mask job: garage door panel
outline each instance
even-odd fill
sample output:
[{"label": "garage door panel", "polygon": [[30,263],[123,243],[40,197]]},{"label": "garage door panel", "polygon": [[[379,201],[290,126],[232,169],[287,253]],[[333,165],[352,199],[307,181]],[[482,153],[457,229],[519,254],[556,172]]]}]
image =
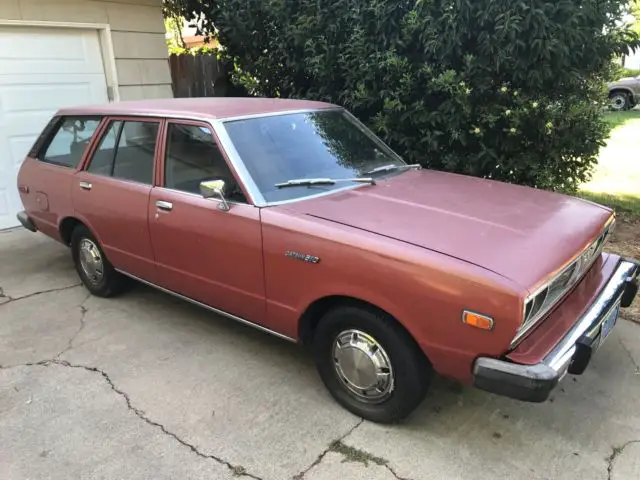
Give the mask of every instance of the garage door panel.
[{"label": "garage door panel", "polygon": [[22,207],[16,186],[18,170],[25,156],[44,127],[58,109],[77,105],[108,102],[107,92],[97,32],[80,30],[0,27],[0,229],[17,225],[15,215]]},{"label": "garage door panel", "polygon": [[0,111],[0,115],[18,115],[33,111],[42,111],[49,112],[64,107],[107,101],[107,94],[104,76],[96,75],[70,75],[60,76],[45,83],[41,80],[33,79],[17,83],[11,79],[3,78],[0,74]]},{"label": "garage door panel", "polygon": [[103,64],[99,41],[98,32],[90,30],[16,28],[0,28],[0,72],[5,75],[41,74],[46,75],[67,74],[74,73],[78,74],[89,73],[103,74]]},{"label": "garage door panel", "polygon": [[11,164],[15,170],[19,169],[25,156],[25,152],[28,152],[34,144],[40,133],[35,131],[30,134],[13,136],[8,138],[8,151],[12,161],[7,163]]},{"label": "garage door panel", "polygon": [[11,214],[13,210],[9,208],[9,200],[8,196],[9,192],[0,190],[0,229],[3,225],[3,219],[5,219],[5,228],[13,226],[7,219]]}]

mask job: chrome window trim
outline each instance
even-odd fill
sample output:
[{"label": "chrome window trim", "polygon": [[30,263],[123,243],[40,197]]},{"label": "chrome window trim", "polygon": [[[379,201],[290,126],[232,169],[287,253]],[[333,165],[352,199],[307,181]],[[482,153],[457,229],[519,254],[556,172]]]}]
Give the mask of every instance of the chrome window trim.
[{"label": "chrome window trim", "polygon": [[78,173],[82,172],[88,175],[94,176],[100,179],[111,179],[111,180],[125,183],[144,187],[148,187],[149,189],[154,188],[154,180],[150,183],[146,183],[135,180],[124,178],[112,176],[94,172],[90,172],[86,170],[80,170]]},{"label": "chrome window trim", "polygon": [[224,124],[236,121],[277,116],[324,111],[340,111],[346,114],[353,123],[359,129],[378,146],[388,154],[402,163],[407,164],[400,156],[346,109],[336,106],[331,107],[281,111],[232,117],[208,121],[214,131],[234,168],[248,192],[254,205],[260,208],[288,204],[325,196],[366,186],[365,184],[356,184],[291,199],[271,202],[266,201],[246,167],[234,145],[228,133]]},{"label": "chrome window trim", "polygon": [[340,110],[344,110],[343,108],[338,106],[329,105],[326,107],[318,107],[302,109],[295,109],[261,113],[240,115],[225,117],[216,119],[223,123],[227,123],[236,121],[269,117],[305,113],[310,113],[319,111]]},{"label": "chrome window trim", "polygon": [[210,120],[209,123],[216,135],[220,145],[226,154],[232,166],[246,190],[250,198],[248,200],[256,206],[261,207],[267,206],[267,203],[252,177],[249,173],[246,167],[229,136],[221,120]]},{"label": "chrome window trim", "polygon": [[378,136],[354,115],[350,112],[343,108],[338,108],[343,111],[362,132],[388,154],[395,158],[403,164],[407,165],[407,162],[396,152],[390,147]]},{"label": "chrome window trim", "polygon": [[[206,198],[202,197],[202,195],[177,189],[165,187],[165,186],[156,185],[153,188],[159,191],[166,191],[178,194],[184,195],[218,203],[222,203],[221,200],[214,198]],[[229,200],[226,202],[231,205],[239,205],[248,206],[256,208],[253,204],[240,202]]]},{"label": "chrome window trim", "polygon": [[359,183],[361,184],[349,185],[343,187],[317,193],[302,197],[292,199],[276,201],[272,202],[266,202],[265,207],[268,207],[282,205],[299,202],[302,201],[327,196],[333,194],[350,190],[354,190],[363,187],[370,186],[370,183]]}]

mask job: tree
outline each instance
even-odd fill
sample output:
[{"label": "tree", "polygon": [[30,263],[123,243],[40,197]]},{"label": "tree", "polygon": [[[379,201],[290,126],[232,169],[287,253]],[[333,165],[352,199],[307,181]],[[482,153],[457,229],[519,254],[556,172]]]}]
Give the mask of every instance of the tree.
[{"label": "tree", "polygon": [[632,0],[630,8],[630,14],[633,16],[634,20],[632,27],[633,31],[640,34],[640,0]]},{"label": "tree", "polygon": [[178,16],[167,16],[164,20],[165,29],[168,35],[166,42],[170,52],[178,50],[186,50],[187,47],[183,37],[182,26],[183,18]]},{"label": "tree", "polygon": [[324,100],[346,106],[411,163],[418,162],[424,166],[544,188],[571,191],[588,178],[609,131],[601,115],[606,96],[604,83],[612,73],[612,60],[639,45],[637,33],[618,21],[628,9],[626,0],[222,0],[173,0],[171,8],[186,18],[198,18],[198,27],[203,34],[216,34],[237,70],[236,79],[257,95]]}]

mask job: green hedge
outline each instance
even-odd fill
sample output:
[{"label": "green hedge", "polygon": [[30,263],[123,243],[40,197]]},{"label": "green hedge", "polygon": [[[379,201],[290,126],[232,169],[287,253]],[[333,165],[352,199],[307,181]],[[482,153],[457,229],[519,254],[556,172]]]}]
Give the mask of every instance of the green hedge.
[{"label": "green hedge", "polygon": [[317,99],[337,103],[350,109],[379,134],[410,163],[417,162],[429,167],[550,189],[573,191],[586,179],[609,132],[601,112],[606,100],[605,82],[613,77],[612,61],[639,44],[636,36],[618,22],[627,0],[588,1],[578,0],[367,0],[230,0],[218,1],[192,0],[181,3],[182,12],[196,12],[203,15],[200,25],[202,32],[215,32],[237,69],[236,76],[255,95]]}]

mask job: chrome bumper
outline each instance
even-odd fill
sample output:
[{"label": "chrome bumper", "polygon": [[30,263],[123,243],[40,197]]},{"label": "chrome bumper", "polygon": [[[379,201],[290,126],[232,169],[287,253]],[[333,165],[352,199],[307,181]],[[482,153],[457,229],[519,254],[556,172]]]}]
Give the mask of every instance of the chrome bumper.
[{"label": "chrome bumper", "polygon": [[24,228],[32,232],[37,232],[37,228],[32,220],[25,211],[20,211],[16,216],[18,220]]},{"label": "chrome bumper", "polygon": [[493,358],[481,357],[476,360],[473,370],[474,384],[478,388],[517,399],[536,402],[545,401],[553,389],[566,373],[581,374],[586,368],[593,354],[601,344],[600,335],[603,324],[611,311],[619,305],[624,308],[630,305],[638,291],[638,277],[640,273],[640,262],[623,259],[596,299],[589,308],[540,363],[533,365],[523,365]]}]

